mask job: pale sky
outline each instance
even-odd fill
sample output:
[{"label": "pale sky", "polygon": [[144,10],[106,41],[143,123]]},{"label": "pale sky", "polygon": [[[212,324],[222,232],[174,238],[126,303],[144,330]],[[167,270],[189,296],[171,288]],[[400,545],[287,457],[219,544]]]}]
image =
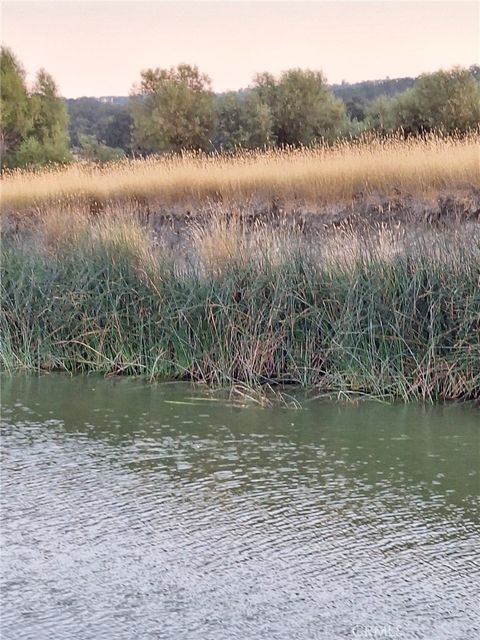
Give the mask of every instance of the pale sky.
[{"label": "pale sky", "polygon": [[395,1],[266,2],[228,1],[206,2],[140,2],[124,1],[26,2],[1,0],[1,39],[3,44],[11,47],[27,71],[27,78],[30,82],[39,68],[44,67],[56,79],[61,94],[67,97],[113,95],[128,95],[134,82],[138,82],[141,68],[168,67],[183,62],[195,64],[211,77],[215,92],[249,86],[255,72],[269,71],[275,74],[292,67],[321,69],[331,83],[416,75],[455,65],[469,66],[480,61],[480,2]]}]

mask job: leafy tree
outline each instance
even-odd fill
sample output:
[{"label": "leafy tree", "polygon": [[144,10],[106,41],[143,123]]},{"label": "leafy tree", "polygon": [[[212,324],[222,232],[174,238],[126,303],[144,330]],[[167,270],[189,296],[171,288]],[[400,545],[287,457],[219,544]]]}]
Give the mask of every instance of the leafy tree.
[{"label": "leafy tree", "polygon": [[384,96],[380,96],[365,107],[365,125],[367,130],[372,130],[381,134],[385,134],[393,131],[396,127],[396,118],[392,100]]},{"label": "leafy tree", "polygon": [[254,91],[258,96],[261,102],[268,105],[273,113],[273,108],[278,99],[279,91],[278,83],[274,75],[268,72],[263,72],[255,75],[253,82]]},{"label": "leafy tree", "polygon": [[207,150],[211,145],[210,140],[214,122],[214,96],[211,90],[211,81],[205,74],[201,74],[196,66],[183,64],[167,69],[150,69],[142,72],[140,85],[134,88],[132,95],[133,136],[137,148],[143,152],[179,151],[183,149],[195,149]]},{"label": "leafy tree", "polygon": [[255,148],[269,146],[273,140],[272,129],[273,122],[271,111],[267,104],[263,104],[258,94],[250,91],[245,94],[238,92],[229,92],[221,96],[218,100],[216,110],[216,123],[214,141],[216,146],[226,150],[231,150],[238,147],[245,148]]},{"label": "leafy tree", "polygon": [[[32,117],[32,126],[26,141],[21,145],[17,159],[21,157],[21,163],[44,164],[52,162],[62,163],[70,159],[68,129],[68,115],[66,107],[63,101],[58,95],[56,84],[51,76],[43,69],[38,72],[37,77],[30,100],[30,105]],[[28,149],[35,149],[29,162],[28,158]],[[29,142],[32,138],[39,145]],[[43,153],[38,150],[43,148]]]},{"label": "leafy tree", "polygon": [[463,132],[480,124],[480,85],[469,70],[456,67],[448,71],[439,71],[435,73],[420,75],[413,88],[396,97],[392,104],[397,128],[401,127],[408,134],[414,134],[436,130],[449,134],[456,131]]},{"label": "leafy tree", "polygon": [[31,117],[29,99],[25,82],[25,74],[20,64],[9,49],[2,47],[0,51],[0,85],[1,89],[0,98],[0,154],[2,165],[12,165],[16,148],[25,138],[31,127]]},{"label": "leafy tree", "polygon": [[79,134],[80,150],[80,158],[94,162],[102,163],[120,159],[125,156],[124,150],[120,148],[114,148],[106,145],[101,142],[93,135]]},{"label": "leafy tree", "polygon": [[273,117],[273,130],[277,143],[281,145],[308,145],[320,139],[332,140],[340,134],[345,128],[347,123],[344,103],[339,99],[335,98],[329,89],[322,73],[318,71],[292,69],[282,73],[278,81],[269,73],[257,75],[254,81],[255,89],[261,100],[270,107]]},{"label": "leafy tree", "polygon": [[[411,98],[408,90],[413,88],[418,80],[424,76],[417,78],[406,77],[402,78],[365,81],[351,84],[346,82],[331,85],[331,89],[336,97],[341,98],[345,103],[348,116],[352,120],[363,121],[361,110],[370,115],[370,122],[377,131],[385,130],[385,126],[380,126],[377,119],[381,117],[385,125],[386,111],[384,107],[387,103],[386,98],[398,98],[397,109],[400,113],[402,124],[408,131],[409,127],[404,118],[418,116],[419,106],[415,109],[415,92]],[[475,64],[469,67],[468,73],[480,84],[480,66]],[[394,114],[394,101],[389,103],[392,109],[389,120],[387,129],[394,128],[398,125],[390,120]],[[420,129],[414,126],[410,132],[417,133]],[[380,102],[376,102],[378,98],[384,98]],[[423,123],[423,128],[428,124]]]},{"label": "leafy tree", "polygon": [[38,73],[32,92],[28,92],[26,87],[24,73],[20,65],[10,50],[2,48],[0,55],[1,79],[1,117],[0,150],[2,158],[2,166],[42,165],[51,162],[63,162],[69,160],[68,117],[64,103],[58,95],[55,83],[51,76],[43,70]]},{"label": "leafy tree", "polygon": [[97,136],[100,141],[110,148],[122,149],[125,153],[131,151],[131,142],[133,121],[131,116],[126,108],[120,107],[111,115],[99,122],[97,128]]},{"label": "leafy tree", "polygon": [[346,111],[347,115],[350,119],[355,121],[360,122],[364,121],[366,116],[365,110],[367,106],[365,102],[361,97],[354,95],[345,102]]}]

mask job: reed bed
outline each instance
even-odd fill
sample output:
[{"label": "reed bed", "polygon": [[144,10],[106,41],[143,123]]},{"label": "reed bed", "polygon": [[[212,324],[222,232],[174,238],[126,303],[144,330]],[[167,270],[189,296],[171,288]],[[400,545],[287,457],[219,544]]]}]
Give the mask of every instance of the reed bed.
[{"label": "reed bed", "polygon": [[300,234],[259,226],[251,229],[232,216],[190,229],[192,261],[181,264],[165,249],[153,245],[147,231],[134,220],[99,219],[68,234],[54,234],[55,242],[32,246],[14,238],[3,243],[0,329],[2,334],[0,361],[3,370],[61,370],[70,372],[143,375],[150,379],[188,379],[216,386],[242,385],[243,390],[291,383],[323,393],[366,394],[370,396],[422,400],[480,398],[480,233],[474,226],[439,232],[380,229],[365,236],[352,231],[349,237],[302,238]]},{"label": "reed bed", "polygon": [[185,201],[200,203],[213,200],[231,202],[252,196],[300,199],[308,203],[330,202],[350,199],[359,193],[390,192],[395,189],[412,194],[425,194],[462,185],[478,185],[480,181],[480,135],[478,131],[462,138],[435,135],[406,140],[399,136],[342,141],[330,147],[241,152],[232,155],[187,153],[136,160],[125,160],[102,166],[78,163],[59,168],[53,167],[40,171],[15,171],[4,174],[1,180],[1,202],[4,210],[45,204],[85,201],[105,202],[132,199],[153,199],[168,203]]}]

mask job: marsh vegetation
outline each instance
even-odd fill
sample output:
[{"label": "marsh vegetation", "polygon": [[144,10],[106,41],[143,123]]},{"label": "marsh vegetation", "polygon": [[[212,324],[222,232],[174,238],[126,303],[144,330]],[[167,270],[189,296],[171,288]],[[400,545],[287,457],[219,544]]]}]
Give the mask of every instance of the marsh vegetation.
[{"label": "marsh vegetation", "polygon": [[[213,385],[254,387],[294,384],[316,389],[319,393],[366,394],[377,397],[427,400],[480,398],[480,231],[476,221],[451,222],[435,228],[431,224],[372,224],[367,229],[348,221],[331,229],[307,233],[284,214],[275,223],[248,219],[223,203],[210,217],[192,218],[183,229],[183,242],[171,248],[159,232],[153,234],[148,219],[128,207],[117,204],[93,213],[88,206],[61,205],[61,173],[53,173],[56,206],[25,208],[20,226],[6,235],[2,247],[2,368],[143,375],[150,379],[188,379]],[[408,174],[418,184],[444,183],[425,163]],[[194,159],[179,162],[184,185],[190,185],[181,162],[193,163],[195,169],[208,176],[208,169],[196,167]],[[451,173],[459,170],[459,162],[436,165]],[[211,173],[230,188],[232,185],[220,169]],[[349,185],[346,176],[339,184],[331,173],[333,188]],[[460,145],[452,148],[468,157],[469,149]],[[38,175],[47,185],[53,174]],[[292,161],[288,181],[297,169]],[[361,161],[351,150],[350,162]],[[97,177],[112,179],[104,172]]]}]

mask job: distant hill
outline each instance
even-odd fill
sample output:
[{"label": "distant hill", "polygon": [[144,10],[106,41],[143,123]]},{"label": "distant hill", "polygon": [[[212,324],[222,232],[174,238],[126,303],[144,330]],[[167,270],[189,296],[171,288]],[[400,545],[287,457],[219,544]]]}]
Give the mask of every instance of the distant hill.
[{"label": "distant hill", "polygon": [[102,96],[96,99],[98,100],[98,101],[103,103],[115,105],[120,105],[120,106],[128,104],[129,100],[129,96]]},{"label": "distant hill", "polygon": [[[382,95],[390,97],[411,87],[415,83],[415,78],[405,77],[406,78],[376,80],[353,83],[343,82],[340,84],[332,84],[328,86],[336,96],[342,99],[346,102],[354,97],[358,97],[365,102],[369,102]],[[94,98],[85,97],[74,99],[67,99],[67,103],[71,103],[78,100],[95,100],[101,103],[115,105],[124,106],[128,104],[129,100],[129,96],[103,96]],[[238,89],[237,93],[242,94],[250,92],[248,88]],[[218,92],[216,95],[220,97],[228,92]]]},{"label": "distant hill", "polygon": [[346,102],[354,98],[358,98],[365,102],[370,102],[381,96],[391,97],[412,87],[415,82],[415,78],[407,77],[394,79],[387,78],[380,80],[364,81],[356,83],[351,83],[343,82],[339,84],[330,85],[332,92],[338,97],[342,99]]},{"label": "distant hill", "polygon": [[128,104],[129,100],[129,96],[82,96],[77,98],[64,98],[65,102],[69,104],[79,103],[89,101],[93,101],[105,104],[118,105],[123,106]]}]

